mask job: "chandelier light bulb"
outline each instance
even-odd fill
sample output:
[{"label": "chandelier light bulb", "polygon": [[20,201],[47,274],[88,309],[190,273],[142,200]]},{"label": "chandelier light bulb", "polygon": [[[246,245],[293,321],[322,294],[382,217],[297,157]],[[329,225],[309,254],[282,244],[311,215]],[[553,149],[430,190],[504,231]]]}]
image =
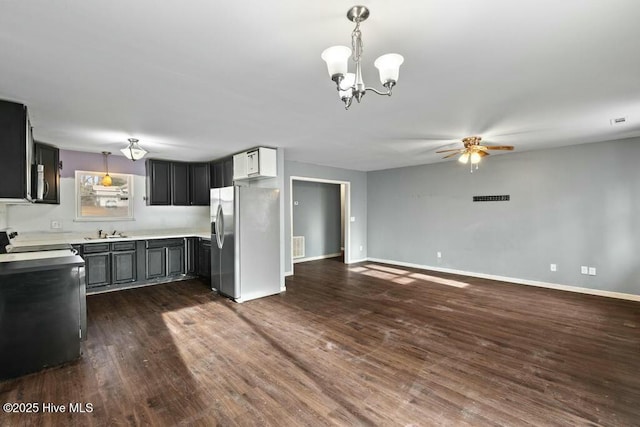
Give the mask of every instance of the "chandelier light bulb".
[{"label": "chandelier light bulb", "polygon": [[465,164],[468,162],[469,158],[469,154],[470,153],[466,152],[462,154],[458,159],[459,162]]},{"label": "chandelier light bulb", "polygon": [[127,147],[120,149],[124,156],[133,161],[139,160],[144,157],[148,152],[142,148],[138,144],[139,139],[132,138],[128,138],[129,144]]},{"label": "chandelier light bulb", "polygon": [[474,151],[470,156],[471,163],[473,164],[477,164],[479,163],[481,159],[481,155],[476,151]]}]

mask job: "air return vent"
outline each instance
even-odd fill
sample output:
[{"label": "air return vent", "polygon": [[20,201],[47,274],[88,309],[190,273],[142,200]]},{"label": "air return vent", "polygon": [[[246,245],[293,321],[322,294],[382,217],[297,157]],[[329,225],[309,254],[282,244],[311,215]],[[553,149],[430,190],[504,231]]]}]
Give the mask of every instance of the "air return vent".
[{"label": "air return vent", "polygon": [[486,202],[505,201],[510,201],[510,195],[490,195],[488,196],[473,196],[473,202]]},{"label": "air return vent", "polygon": [[296,259],[297,258],[304,258],[305,256],[305,237],[303,236],[293,236],[292,253],[292,258]]}]

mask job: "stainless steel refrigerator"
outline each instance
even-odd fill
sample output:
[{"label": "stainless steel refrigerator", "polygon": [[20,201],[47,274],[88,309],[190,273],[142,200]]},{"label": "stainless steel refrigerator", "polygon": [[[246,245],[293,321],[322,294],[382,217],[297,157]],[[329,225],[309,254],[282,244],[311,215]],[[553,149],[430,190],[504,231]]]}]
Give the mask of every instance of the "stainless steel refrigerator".
[{"label": "stainless steel refrigerator", "polygon": [[280,217],[279,190],[270,188],[234,186],[215,189],[211,189],[211,225],[212,233],[211,256],[211,276],[212,288],[220,293],[240,302],[280,293]]}]

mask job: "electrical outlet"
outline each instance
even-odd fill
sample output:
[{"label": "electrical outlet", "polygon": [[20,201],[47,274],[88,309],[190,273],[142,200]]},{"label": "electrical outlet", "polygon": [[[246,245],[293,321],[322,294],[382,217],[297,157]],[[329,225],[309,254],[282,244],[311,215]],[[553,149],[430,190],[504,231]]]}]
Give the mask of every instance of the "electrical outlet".
[{"label": "electrical outlet", "polygon": [[50,228],[53,229],[61,229],[62,227],[61,221],[56,220],[52,220],[50,223]]},{"label": "electrical outlet", "polygon": [[588,275],[595,276],[596,276],[596,268],[594,267],[589,267],[588,270]]},{"label": "electrical outlet", "polygon": [[555,272],[557,271],[557,265],[553,263],[551,264],[550,265],[550,271]]},{"label": "electrical outlet", "polygon": [[356,221],[356,217],[352,216],[351,218],[350,216],[350,222],[354,222]]},{"label": "electrical outlet", "polygon": [[442,258],[442,254],[439,250],[437,253],[437,258]]},{"label": "electrical outlet", "polygon": [[588,267],[586,266],[581,266],[581,274],[586,275],[588,274]]},{"label": "electrical outlet", "polygon": [[295,200],[297,201],[294,201],[294,206],[298,206],[299,205],[299,201]]}]

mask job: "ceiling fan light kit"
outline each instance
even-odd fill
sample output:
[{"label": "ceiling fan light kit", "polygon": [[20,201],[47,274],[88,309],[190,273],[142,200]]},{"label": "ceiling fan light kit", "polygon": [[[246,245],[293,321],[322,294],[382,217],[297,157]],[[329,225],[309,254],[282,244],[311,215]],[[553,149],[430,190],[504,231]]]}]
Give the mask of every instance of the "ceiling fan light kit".
[{"label": "ceiling fan light kit", "polygon": [[[364,6],[353,6],[347,13],[347,18],[356,24],[352,34],[352,49],[345,46],[335,46],[325,49],[320,56],[326,63],[330,78],[335,82],[340,98],[345,103],[345,109],[349,109],[354,97],[359,103],[367,91],[371,91],[380,95],[392,96],[392,88],[396,85],[399,75],[399,68],[405,59],[400,55],[393,53],[383,55],[375,60],[374,65],[379,70],[380,80],[386,91],[380,91],[374,88],[365,86],[362,76],[361,65],[361,59],[363,51],[363,45],[360,24],[366,20],[370,14],[369,9]],[[350,55],[356,64],[355,73],[348,73],[348,62]]]},{"label": "ceiling fan light kit", "polygon": [[480,136],[470,136],[462,139],[462,141],[464,148],[460,149],[440,150],[435,153],[451,153],[442,158],[446,159],[460,154],[458,161],[461,163],[466,164],[470,162],[472,173],[474,164],[478,170],[478,165],[483,157],[487,156],[490,154],[487,150],[506,150],[510,151],[515,148],[512,146],[489,146],[481,145],[480,143],[482,139]]}]

